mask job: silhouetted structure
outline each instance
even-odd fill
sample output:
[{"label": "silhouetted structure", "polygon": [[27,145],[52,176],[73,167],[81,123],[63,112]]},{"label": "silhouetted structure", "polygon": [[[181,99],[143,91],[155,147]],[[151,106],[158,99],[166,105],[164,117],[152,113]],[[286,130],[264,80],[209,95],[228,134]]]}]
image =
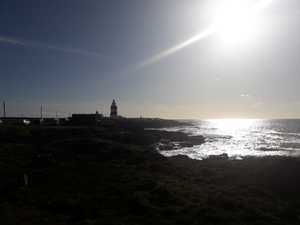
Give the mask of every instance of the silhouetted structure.
[{"label": "silhouetted structure", "polygon": [[18,117],[6,117],[2,119],[1,118],[2,123],[4,123],[10,125],[28,125],[32,123],[35,119],[36,118],[32,118]]},{"label": "silhouetted structure", "polygon": [[40,119],[42,123],[43,120],[43,105],[41,105],[40,108]]},{"label": "silhouetted structure", "polygon": [[59,123],[57,119],[55,118],[44,118],[42,119],[40,124],[42,125],[51,126],[59,125]]},{"label": "silhouetted structure", "polygon": [[96,125],[103,119],[103,115],[101,113],[100,115],[98,111],[94,114],[72,114],[72,117],[70,119],[72,124],[75,125]]},{"label": "silhouetted structure", "polygon": [[113,100],[111,107],[110,117],[114,118],[117,117],[118,117],[118,108],[115,100]]},{"label": "silhouetted structure", "polygon": [[4,100],[3,102],[3,119],[7,118],[6,117],[6,104]]}]

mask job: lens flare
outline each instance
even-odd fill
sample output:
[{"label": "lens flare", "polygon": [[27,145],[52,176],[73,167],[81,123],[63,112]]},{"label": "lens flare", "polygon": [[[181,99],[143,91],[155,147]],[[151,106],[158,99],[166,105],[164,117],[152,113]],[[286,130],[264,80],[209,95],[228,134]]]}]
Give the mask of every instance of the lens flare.
[{"label": "lens flare", "polygon": [[182,43],[164,51],[142,62],[137,66],[137,69],[140,69],[151,65],[156,63],[169,56],[189,46],[194,43],[199,41],[215,33],[215,31],[216,31],[214,26],[208,28],[202,32],[196,35]]}]

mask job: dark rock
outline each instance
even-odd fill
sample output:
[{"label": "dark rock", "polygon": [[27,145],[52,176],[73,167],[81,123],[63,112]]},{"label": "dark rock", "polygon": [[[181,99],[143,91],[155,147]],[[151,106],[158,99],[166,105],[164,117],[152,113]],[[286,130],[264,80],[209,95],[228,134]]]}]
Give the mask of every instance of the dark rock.
[{"label": "dark rock", "polygon": [[[178,147],[197,145],[203,143],[204,137],[191,137],[179,132],[149,131],[119,128],[88,128],[64,127],[58,128],[30,127],[15,136],[11,130],[7,133],[0,127],[1,140],[0,147],[0,173],[1,177],[0,192],[0,213],[3,224],[20,224],[35,225],[66,224],[133,225],[210,224],[224,224],[228,225],[243,224],[280,224],[298,225],[300,209],[300,159],[276,157],[258,158],[247,158],[243,160],[229,160],[227,155],[215,156],[206,160],[200,161],[190,159],[186,156],[180,156],[165,158],[150,147],[161,141],[167,146],[171,143]],[[24,188],[23,174],[29,174],[29,188]]]}]

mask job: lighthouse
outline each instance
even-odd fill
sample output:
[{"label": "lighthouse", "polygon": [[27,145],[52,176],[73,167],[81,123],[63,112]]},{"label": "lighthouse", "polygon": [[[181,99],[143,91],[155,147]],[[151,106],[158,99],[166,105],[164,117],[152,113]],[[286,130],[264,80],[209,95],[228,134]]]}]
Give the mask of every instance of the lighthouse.
[{"label": "lighthouse", "polygon": [[111,105],[111,109],[110,116],[112,118],[118,117],[118,108],[115,100],[114,99]]}]

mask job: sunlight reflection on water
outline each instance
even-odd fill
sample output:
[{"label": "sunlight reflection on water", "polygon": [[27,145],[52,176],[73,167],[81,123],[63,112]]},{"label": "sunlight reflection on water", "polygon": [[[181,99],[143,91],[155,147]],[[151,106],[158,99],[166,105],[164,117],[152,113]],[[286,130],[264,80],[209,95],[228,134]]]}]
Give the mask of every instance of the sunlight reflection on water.
[{"label": "sunlight reflection on water", "polygon": [[198,135],[202,135],[206,138],[206,142],[202,145],[170,151],[163,151],[160,153],[166,156],[186,155],[194,159],[199,159],[199,160],[213,156],[225,154],[230,158],[239,159],[252,156],[258,157],[271,156],[300,156],[300,120],[265,120],[243,119],[222,119],[220,120],[216,120],[194,121],[192,126],[171,128],[163,130],[176,131],[181,131],[193,136]]}]

